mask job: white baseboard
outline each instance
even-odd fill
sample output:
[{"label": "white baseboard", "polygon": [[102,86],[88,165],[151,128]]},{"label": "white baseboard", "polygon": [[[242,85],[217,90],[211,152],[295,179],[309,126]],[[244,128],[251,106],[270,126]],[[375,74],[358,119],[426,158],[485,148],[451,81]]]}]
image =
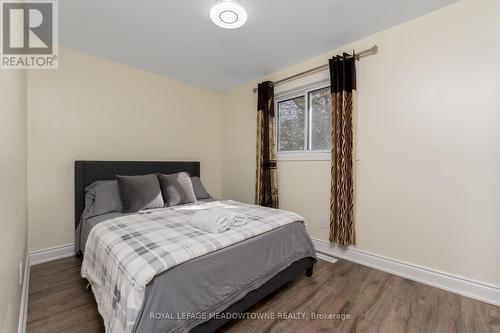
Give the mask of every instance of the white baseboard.
[{"label": "white baseboard", "polygon": [[30,258],[27,253],[25,260],[23,279],[22,292],[21,297],[20,308],[18,328],[18,333],[25,333],[26,331],[27,314],[28,304],[29,287],[30,265]]},{"label": "white baseboard", "polygon": [[72,256],[75,255],[75,244],[68,244],[66,245],[35,251],[30,253],[30,265],[34,265],[43,263]]},{"label": "white baseboard", "polygon": [[319,258],[326,257],[340,258],[399,276],[428,285],[498,306],[500,306],[500,286],[493,285],[438,271],[428,268],[377,255],[357,249],[353,247],[341,248],[323,240],[313,239],[314,244]]},{"label": "white baseboard", "polygon": [[333,263],[334,263],[338,260],[332,256],[328,255],[326,255],[318,251],[317,252],[317,258],[326,261]]}]

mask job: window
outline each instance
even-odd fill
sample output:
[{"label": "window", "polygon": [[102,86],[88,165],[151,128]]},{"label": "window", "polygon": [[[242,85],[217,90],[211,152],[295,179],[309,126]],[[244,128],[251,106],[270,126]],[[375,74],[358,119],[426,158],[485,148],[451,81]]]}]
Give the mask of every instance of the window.
[{"label": "window", "polygon": [[309,89],[303,89],[293,93],[280,96],[276,98],[277,122],[277,150],[279,159],[286,159],[292,156],[317,156],[317,153],[324,153],[324,157],[328,159],[331,142],[331,98],[330,87],[323,84]]},{"label": "window", "polygon": [[305,142],[305,135],[304,131],[305,125],[305,96],[294,98],[278,102],[278,108],[279,112],[278,119],[278,151],[295,151],[304,150]]}]

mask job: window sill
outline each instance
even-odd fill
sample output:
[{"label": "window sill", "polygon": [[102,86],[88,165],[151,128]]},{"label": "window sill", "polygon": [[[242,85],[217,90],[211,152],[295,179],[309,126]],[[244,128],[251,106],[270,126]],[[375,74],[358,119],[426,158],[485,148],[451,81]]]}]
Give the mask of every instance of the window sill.
[{"label": "window sill", "polygon": [[286,161],[331,161],[331,153],[329,152],[277,152],[277,162]]}]

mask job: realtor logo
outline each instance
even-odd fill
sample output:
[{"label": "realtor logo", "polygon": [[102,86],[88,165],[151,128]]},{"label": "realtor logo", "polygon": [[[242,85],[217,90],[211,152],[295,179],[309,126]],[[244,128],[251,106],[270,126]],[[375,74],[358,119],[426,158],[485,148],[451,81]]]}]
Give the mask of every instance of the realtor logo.
[{"label": "realtor logo", "polygon": [[1,69],[57,69],[58,62],[57,59],[58,39],[57,30],[57,5],[56,0],[32,1],[27,2],[11,0],[0,0],[1,4],[1,16],[2,20],[1,29]]}]

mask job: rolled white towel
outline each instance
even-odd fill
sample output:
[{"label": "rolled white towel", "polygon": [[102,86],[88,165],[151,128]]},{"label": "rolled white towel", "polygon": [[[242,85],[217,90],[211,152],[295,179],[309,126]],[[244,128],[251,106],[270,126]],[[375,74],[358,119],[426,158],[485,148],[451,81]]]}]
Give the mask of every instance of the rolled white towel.
[{"label": "rolled white towel", "polygon": [[234,227],[239,227],[247,224],[247,216],[243,214],[239,214],[234,212],[231,212],[230,215],[231,224],[231,228]]},{"label": "rolled white towel", "polygon": [[230,212],[226,210],[220,209],[207,209],[198,211],[191,217],[190,224],[195,227],[210,233],[221,233],[228,230],[231,226]]}]

